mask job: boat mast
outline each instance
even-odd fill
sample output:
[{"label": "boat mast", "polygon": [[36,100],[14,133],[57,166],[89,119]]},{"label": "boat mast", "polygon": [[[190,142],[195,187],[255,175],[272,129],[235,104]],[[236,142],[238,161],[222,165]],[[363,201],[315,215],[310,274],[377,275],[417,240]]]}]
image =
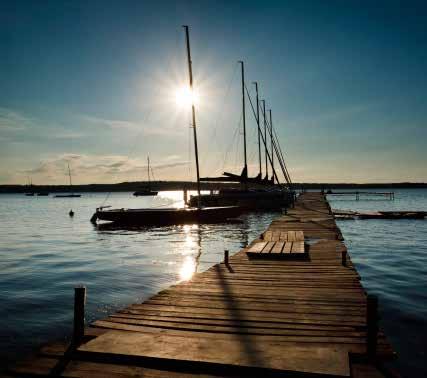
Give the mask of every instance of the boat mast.
[{"label": "boat mast", "polygon": [[[272,112],[270,108],[269,110],[270,128],[271,134],[270,132],[271,140],[271,163],[272,169],[274,172],[274,155],[273,138],[273,129],[272,116]],[[274,185],[274,174],[272,178]]]},{"label": "boat mast", "polygon": [[200,208],[200,195],[201,197],[200,188],[200,181],[199,168],[198,151],[197,138],[196,125],[195,108],[193,90],[193,85],[192,66],[190,46],[189,33],[189,28],[187,25],[183,25],[186,35],[187,57],[188,62],[189,76],[189,80],[191,96],[192,104],[192,121],[194,141],[195,155],[196,165],[197,181],[198,203],[198,208]]},{"label": "boat mast", "polygon": [[69,183],[71,189],[72,186],[72,181],[70,167],[69,162],[68,164],[68,168],[69,178]]},{"label": "boat mast", "polygon": [[262,166],[261,147],[261,143],[260,132],[261,132],[260,128],[259,109],[259,100],[258,87],[258,83],[256,82],[252,83],[255,85],[256,93],[256,106],[257,108],[256,117],[258,132],[258,142],[259,162],[259,177],[262,178]]},{"label": "boat mast", "polygon": [[243,123],[243,128],[244,150],[244,167],[243,174],[245,181],[245,189],[247,189],[247,180],[246,180],[248,176],[247,159],[246,140],[246,127],[245,106],[245,89],[244,68],[244,62],[242,61],[238,61],[241,65],[241,69],[242,89],[242,101]]},{"label": "boat mast", "polygon": [[263,116],[264,126],[265,144],[264,142],[265,148],[265,159],[266,175],[267,181],[268,179],[268,158],[267,139],[267,129],[265,113],[265,100],[261,100],[261,101],[263,105]]},{"label": "boat mast", "polygon": [[150,181],[150,162],[149,155],[147,155],[147,164],[148,162],[147,166],[148,182],[148,187],[151,188]]}]

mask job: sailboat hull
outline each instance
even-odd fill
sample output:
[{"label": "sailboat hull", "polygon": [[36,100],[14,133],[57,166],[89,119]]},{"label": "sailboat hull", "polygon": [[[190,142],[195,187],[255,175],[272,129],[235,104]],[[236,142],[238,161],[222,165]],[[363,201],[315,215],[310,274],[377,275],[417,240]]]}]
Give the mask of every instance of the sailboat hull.
[{"label": "sailboat hull", "polygon": [[113,222],[118,224],[147,225],[170,225],[223,222],[228,219],[237,217],[241,214],[242,209],[235,206],[228,207],[192,208],[184,208],[180,209],[176,208],[154,209],[123,209],[101,210],[97,210],[93,216],[92,221],[100,220]]},{"label": "sailboat hull", "polygon": [[[200,195],[200,201],[202,206],[238,206],[243,208],[248,211],[264,210],[281,211],[281,209],[290,205],[292,200],[292,196],[289,192],[277,190],[270,191],[262,190],[224,190],[226,191],[221,191],[217,194],[207,195]],[[189,203],[190,206],[195,206],[198,202],[198,196],[191,196]]]},{"label": "sailboat hull", "polygon": [[58,198],[78,198],[82,196],[79,194],[64,194],[62,195],[56,195],[53,197]]},{"label": "sailboat hull", "polygon": [[135,196],[154,196],[158,194],[158,191],[153,191],[150,190],[146,191],[137,191],[132,194]]}]

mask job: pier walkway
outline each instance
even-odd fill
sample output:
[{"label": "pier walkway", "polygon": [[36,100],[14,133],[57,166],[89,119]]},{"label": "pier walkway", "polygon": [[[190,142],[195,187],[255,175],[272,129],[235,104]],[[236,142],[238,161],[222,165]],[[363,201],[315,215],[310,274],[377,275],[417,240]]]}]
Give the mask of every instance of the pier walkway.
[{"label": "pier walkway", "polygon": [[[49,374],[79,377],[126,377],[130,376],[183,378],[198,377],[314,377],[318,376],[359,377],[382,377],[381,362],[394,358],[394,352],[382,333],[376,331],[376,321],[368,327],[367,318],[368,299],[357,272],[353,266],[324,194],[307,192],[300,196],[292,209],[272,222],[266,232],[244,249],[229,257],[228,262],[217,264],[206,271],[195,275],[192,280],[175,285],[159,293],[143,303],[132,305],[102,320],[96,321],[86,329],[83,343],[66,351],[64,345],[52,344],[46,346],[31,360],[19,364],[10,370],[8,374]],[[302,231],[304,235],[304,258],[286,257],[283,249],[274,255],[272,240],[280,241],[280,235],[290,231]],[[264,246],[258,257],[251,258],[245,253],[257,243]]]}]

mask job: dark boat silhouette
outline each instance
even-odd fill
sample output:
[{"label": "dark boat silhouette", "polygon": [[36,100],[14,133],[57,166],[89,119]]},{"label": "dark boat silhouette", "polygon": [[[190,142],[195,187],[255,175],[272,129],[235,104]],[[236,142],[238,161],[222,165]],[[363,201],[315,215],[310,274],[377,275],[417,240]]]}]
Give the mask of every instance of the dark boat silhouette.
[{"label": "dark boat silhouette", "polygon": [[150,160],[148,155],[147,158],[147,170],[148,182],[148,186],[140,189],[140,190],[134,192],[133,195],[136,196],[154,196],[158,194],[158,191],[154,191],[151,189],[150,172]]},{"label": "dark boat silhouette", "polygon": [[58,194],[53,197],[58,198],[76,198],[81,197],[81,194],[77,194],[73,193],[72,188],[72,180],[70,166],[68,163],[69,182],[70,190],[71,193],[62,194]]},{"label": "dark boat silhouette", "polygon": [[[262,133],[260,122],[260,108],[258,92],[258,85],[255,81],[256,97],[256,112],[245,83],[244,68],[244,62],[240,60],[241,68],[242,104],[244,166],[240,175],[228,172],[224,172],[222,177],[213,177],[201,178],[201,181],[212,182],[231,182],[240,184],[240,188],[225,189],[221,189],[216,193],[191,196],[188,204],[193,207],[197,202],[204,206],[240,206],[249,211],[259,210],[280,211],[291,204],[294,198],[294,194],[291,187],[292,183],[288,172],[286,166],[277,135],[274,130],[273,126],[271,109],[269,112],[269,121],[266,117],[265,101],[261,99],[264,131]],[[246,92],[257,124],[258,140],[259,172],[256,177],[248,177],[246,130]],[[276,156],[276,164],[280,167],[286,182],[284,184],[280,183],[275,166],[274,156]],[[265,177],[263,178],[262,172],[261,141],[264,146],[265,164]],[[272,175],[270,180],[268,169],[270,163]],[[268,147],[268,141],[270,144],[270,151]]]}]

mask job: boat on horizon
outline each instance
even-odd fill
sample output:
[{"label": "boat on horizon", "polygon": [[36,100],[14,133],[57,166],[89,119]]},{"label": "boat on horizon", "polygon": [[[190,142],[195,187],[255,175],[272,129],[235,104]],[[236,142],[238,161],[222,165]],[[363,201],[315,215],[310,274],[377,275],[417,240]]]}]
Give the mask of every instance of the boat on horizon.
[{"label": "boat on horizon", "polygon": [[69,181],[70,191],[71,193],[62,194],[58,194],[53,197],[57,198],[77,198],[81,197],[81,194],[75,194],[72,189],[72,180],[71,171],[69,163],[68,164],[68,169]]},{"label": "boat on horizon", "polygon": [[144,187],[138,190],[133,193],[134,196],[154,196],[158,194],[158,191],[154,191],[151,189],[150,172],[150,160],[148,154],[147,156],[147,168],[148,186],[146,187]]},{"label": "boat on horizon", "polygon": [[[152,208],[130,209],[111,209],[97,208],[90,221],[96,225],[97,220],[101,220],[108,221],[119,224],[134,225],[145,225],[149,226],[162,225],[194,224],[201,223],[209,223],[226,222],[228,219],[235,218],[241,214],[243,210],[240,206],[235,206],[203,207],[199,200],[195,206],[180,208]],[[191,102],[192,122],[194,146],[197,180],[197,190],[199,199],[201,192],[198,152],[195,109],[195,103],[192,95]],[[193,93],[193,78],[189,34],[189,30],[188,26],[183,26],[185,31],[189,77],[189,84],[190,92]]]}]

